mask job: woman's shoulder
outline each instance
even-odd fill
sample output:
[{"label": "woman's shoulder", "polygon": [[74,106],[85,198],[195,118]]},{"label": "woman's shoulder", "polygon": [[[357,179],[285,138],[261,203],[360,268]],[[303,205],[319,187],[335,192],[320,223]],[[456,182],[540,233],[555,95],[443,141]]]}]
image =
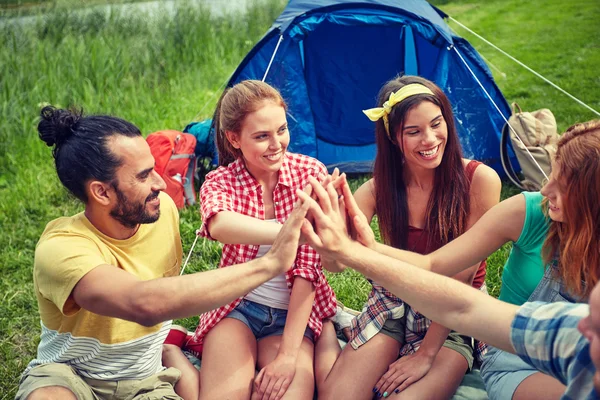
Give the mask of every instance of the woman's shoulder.
[{"label": "woman's shoulder", "polygon": [[496,171],[492,168],[479,161],[466,159],[463,159],[463,166],[465,167],[465,171],[471,183],[471,190],[475,190],[482,189],[487,190],[496,188],[501,189],[501,181]]},{"label": "woman's shoulder", "polygon": [[371,178],[366,181],[360,185],[356,192],[363,191],[370,194],[374,197],[375,195],[375,178]]},{"label": "woman's shoulder", "polygon": [[529,192],[525,191],[520,194],[526,200],[524,201],[527,214],[534,216],[540,219],[545,219],[546,215],[544,212],[543,204],[544,196],[539,192]]},{"label": "woman's shoulder", "polygon": [[375,204],[375,182],[373,177],[365,182],[354,192],[354,196],[355,200],[359,203],[359,206],[364,213],[365,211],[364,207],[374,208]]},{"label": "woman's shoulder", "polygon": [[220,166],[214,170],[209,172],[205,177],[205,180],[202,186],[209,185],[212,183],[225,183],[230,182],[235,179],[237,175],[234,170],[235,168],[234,163],[224,166]]}]

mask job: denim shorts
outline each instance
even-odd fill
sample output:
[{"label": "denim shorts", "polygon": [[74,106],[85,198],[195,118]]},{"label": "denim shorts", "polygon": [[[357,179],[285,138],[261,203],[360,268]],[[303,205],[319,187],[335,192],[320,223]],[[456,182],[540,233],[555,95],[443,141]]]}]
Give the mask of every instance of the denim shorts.
[{"label": "denim shorts", "polygon": [[489,345],[489,349],[483,360],[481,368],[481,376],[484,382],[490,400],[511,399],[518,386],[528,377],[539,371],[525,362],[518,356],[496,348]]},{"label": "denim shorts", "polygon": [[[228,318],[233,318],[242,322],[250,328],[257,340],[271,336],[275,336],[282,335],[284,330],[285,324],[287,317],[288,310],[282,309],[274,308],[244,299],[243,298],[236,308],[225,317]],[[307,338],[314,343],[314,334],[311,328],[307,326],[303,336]]]}]

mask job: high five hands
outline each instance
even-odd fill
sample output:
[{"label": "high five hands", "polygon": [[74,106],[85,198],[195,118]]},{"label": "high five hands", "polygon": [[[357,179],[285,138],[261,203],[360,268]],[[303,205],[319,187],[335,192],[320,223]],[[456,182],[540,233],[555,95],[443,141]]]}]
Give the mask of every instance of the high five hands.
[{"label": "high five hands", "polygon": [[[340,270],[339,266],[343,264],[343,260],[359,243],[370,248],[374,248],[376,244],[374,235],[365,216],[358,208],[344,174],[338,176],[335,170],[332,178],[326,181],[324,186],[313,177],[309,178],[310,187],[306,190],[297,192],[300,204],[303,208],[308,206],[308,214],[314,222],[314,226],[306,218],[301,228],[303,236],[312,247],[319,252],[324,261],[323,266],[335,272]],[[333,264],[337,264],[338,268],[329,267]]]}]

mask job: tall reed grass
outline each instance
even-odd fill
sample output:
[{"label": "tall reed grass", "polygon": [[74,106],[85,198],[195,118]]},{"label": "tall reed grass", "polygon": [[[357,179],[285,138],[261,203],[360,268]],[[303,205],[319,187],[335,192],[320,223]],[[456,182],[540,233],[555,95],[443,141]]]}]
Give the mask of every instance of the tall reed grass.
[{"label": "tall reed grass", "polygon": [[[182,3],[172,17],[154,19],[144,15],[128,15],[98,11],[83,13],[63,8],[36,17],[35,22],[19,24],[1,24],[0,29],[0,225],[3,231],[0,240],[0,399],[14,397],[19,375],[35,353],[39,332],[37,307],[33,292],[31,271],[35,244],[48,220],[80,211],[82,206],[65,193],[55,176],[51,151],[37,137],[36,125],[41,103],[48,103],[64,107],[74,105],[83,107],[85,112],[114,114],[133,122],[145,133],[168,128],[180,130],[195,117],[205,118],[211,115],[222,86],[245,55],[266,31],[285,6],[284,0],[267,0],[252,3],[246,12],[222,16],[212,15],[207,7],[197,3]],[[215,266],[219,256],[219,245],[202,244],[192,269],[198,270]],[[197,209],[185,212],[181,228],[185,239],[192,239],[199,222]],[[198,115],[205,103],[210,104]]]}]

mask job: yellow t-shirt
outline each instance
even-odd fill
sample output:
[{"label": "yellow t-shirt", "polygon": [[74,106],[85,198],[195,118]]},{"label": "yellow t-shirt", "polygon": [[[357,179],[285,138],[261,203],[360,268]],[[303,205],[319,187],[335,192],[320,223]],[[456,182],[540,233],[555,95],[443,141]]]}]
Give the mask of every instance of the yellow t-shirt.
[{"label": "yellow t-shirt", "polygon": [[125,240],[113,239],[98,231],[82,213],[69,217],[58,218],[47,225],[36,247],[34,270],[34,286],[41,316],[42,334],[37,357],[29,364],[28,369],[37,365],[56,362],[69,364],[85,377],[107,380],[141,379],[162,370],[161,355],[162,344],[169,330],[171,320],[152,327],[146,327],[130,321],[98,315],[81,308],[73,301],[72,290],[80,279],[95,267],[106,263],[131,273],[143,281],[177,275],[180,269],[182,254],[178,212],[172,200],[167,194],[160,193],[161,215],[155,223],[141,225],[135,235]]}]

